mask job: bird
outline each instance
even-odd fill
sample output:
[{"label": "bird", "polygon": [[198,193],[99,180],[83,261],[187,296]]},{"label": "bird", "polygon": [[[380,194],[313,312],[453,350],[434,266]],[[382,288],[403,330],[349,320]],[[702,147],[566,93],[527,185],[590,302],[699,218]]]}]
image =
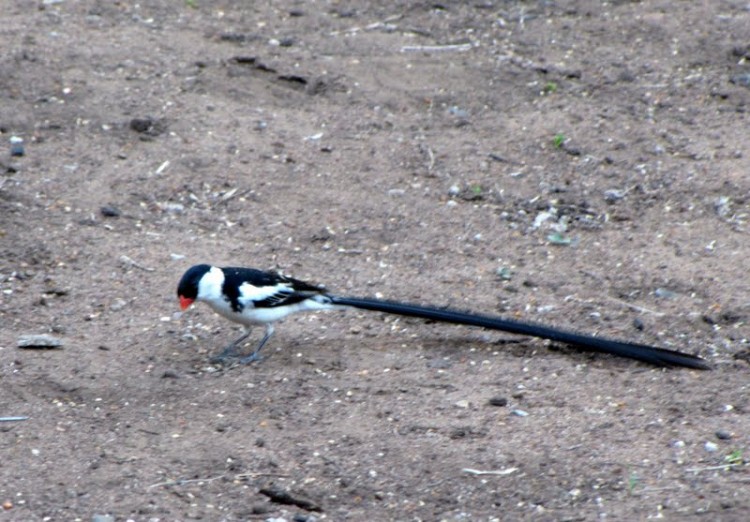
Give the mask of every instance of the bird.
[{"label": "bird", "polygon": [[[330,293],[323,287],[286,276],[277,272],[241,267],[219,267],[207,264],[198,264],[188,269],[179,281],[177,292],[181,309],[186,311],[194,302],[204,302],[218,314],[245,327],[245,332],[209,361],[213,363],[224,363],[237,359],[242,365],[260,361],[260,351],[274,334],[274,323],[294,313],[320,310],[357,309],[418,318],[440,322],[480,327],[560,342],[585,350],[610,354],[643,362],[662,367],[681,367],[704,370],[712,369],[709,363],[701,357],[680,351],[579,333],[554,327],[508,319],[501,317],[381,299],[341,296]],[[265,325],[265,333],[253,352],[245,356],[238,354],[238,347],[250,336],[252,326]]]}]

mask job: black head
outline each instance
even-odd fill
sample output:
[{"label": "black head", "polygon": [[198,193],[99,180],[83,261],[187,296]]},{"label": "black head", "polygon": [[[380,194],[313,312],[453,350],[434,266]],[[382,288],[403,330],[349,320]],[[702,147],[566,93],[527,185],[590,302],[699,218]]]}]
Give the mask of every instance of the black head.
[{"label": "black head", "polygon": [[177,292],[179,298],[183,309],[190,305],[197,297],[199,283],[202,278],[211,268],[211,266],[206,264],[200,264],[192,267],[185,272],[178,285]]}]

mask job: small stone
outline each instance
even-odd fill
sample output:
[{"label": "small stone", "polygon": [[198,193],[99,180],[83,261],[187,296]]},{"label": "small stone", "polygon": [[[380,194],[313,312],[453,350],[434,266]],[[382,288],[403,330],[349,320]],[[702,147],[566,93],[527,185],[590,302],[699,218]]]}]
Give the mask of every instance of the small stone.
[{"label": "small stone", "polygon": [[720,440],[731,440],[733,437],[732,433],[725,430],[718,430],[715,432],[715,436]]},{"label": "small stone", "polygon": [[718,451],[719,448],[717,444],[709,441],[706,441],[704,445],[704,449],[708,452],[712,453]]},{"label": "small stone", "polygon": [[20,348],[59,348],[63,346],[63,342],[57,338],[47,334],[32,335],[23,335],[18,338],[17,345]]},{"label": "small stone", "polygon": [[464,438],[468,436],[470,432],[469,429],[462,427],[456,427],[451,430],[450,435],[449,435],[451,439],[460,439]]},{"label": "small stone", "polygon": [[119,209],[113,206],[109,205],[105,205],[100,208],[100,213],[105,217],[120,217],[122,213]]},{"label": "small stone", "polygon": [[525,417],[529,416],[529,413],[523,410],[517,409],[510,412],[514,415],[520,417]]},{"label": "small stone", "polygon": [[716,214],[720,217],[727,217],[731,215],[732,211],[732,203],[731,198],[726,196],[722,196],[717,198],[714,202],[714,207]]},{"label": "small stone", "polygon": [[129,125],[132,130],[139,133],[144,133],[148,131],[152,128],[154,123],[152,119],[148,118],[135,118],[130,121]]},{"label": "small stone", "polygon": [[609,189],[604,192],[604,198],[607,203],[613,203],[622,199],[626,196],[627,191],[623,190],[613,189]]},{"label": "small stone", "polygon": [[467,400],[460,400],[455,403],[456,408],[457,407],[460,408],[465,409],[469,407],[469,401]]},{"label": "small stone", "polygon": [[678,294],[676,292],[663,288],[656,288],[654,292],[654,295],[659,298],[669,299],[673,299],[678,297]]},{"label": "small stone", "polygon": [[167,128],[166,122],[162,120],[158,120],[148,117],[144,118],[132,118],[129,123],[129,128],[135,132],[150,137],[155,137],[165,132]]},{"label": "small stone", "polygon": [[500,396],[496,396],[489,399],[489,404],[493,406],[501,407],[505,407],[508,403],[508,399],[505,397]]},{"label": "small stone", "polygon": [[11,150],[11,156],[18,157],[25,155],[25,151],[22,137],[13,136],[10,138]]},{"label": "small stone", "polygon": [[129,303],[125,300],[121,298],[117,298],[110,306],[111,311],[120,311],[125,308],[128,304]]},{"label": "small stone", "polygon": [[448,109],[449,114],[450,114],[455,117],[462,119],[466,119],[470,116],[468,111],[457,106],[453,106]]},{"label": "small stone", "polygon": [[750,73],[744,73],[740,74],[737,74],[730,77],[730,82],[736,85],[745,87],[750,88]]},{"label": "small stone", "polygon": [[185,208],[183,204],[171,202],[167,202],[162,205],[162,210],[170,214],[182,214]]},{"label": "small stone", "polygon": [[496,275],[501,279],[505,281],[509,281],[512,279],[513,273],[512,275],[512,270],[508,267],[500,267],[496,269]]},{"label": "small stone", "polygon": [[111,515],[107,514],[103,515],[99,514],[96,514],[92,516],[92,522],[115,522],[115,517]]}]

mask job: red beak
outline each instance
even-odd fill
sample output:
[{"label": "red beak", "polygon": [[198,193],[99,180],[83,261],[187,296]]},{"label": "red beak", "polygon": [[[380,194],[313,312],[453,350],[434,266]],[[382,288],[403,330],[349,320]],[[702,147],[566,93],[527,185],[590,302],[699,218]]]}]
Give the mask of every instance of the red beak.
[{"label": "red beak", "polygon": [[182,310],[186,310],[194,301],[194,299],[188,298],[183,296],[179,296],[180,303],[180,307]]}]

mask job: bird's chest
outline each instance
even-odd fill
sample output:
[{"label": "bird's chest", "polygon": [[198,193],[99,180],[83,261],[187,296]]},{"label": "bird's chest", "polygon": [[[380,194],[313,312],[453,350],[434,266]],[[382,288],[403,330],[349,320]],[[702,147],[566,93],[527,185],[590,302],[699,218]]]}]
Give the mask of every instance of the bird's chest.
[{"label": "bird's chest", "polygon": [[245,304],[240,306],[239,310],[235,310],[228,299],[224,298],[225,299],[218,299],[209,301],[208,304],[215,312],[232,321],[243,323],[248,323],[253,322],[247,318],[247,312],[253,309],[252,304],[249,305]]}]

